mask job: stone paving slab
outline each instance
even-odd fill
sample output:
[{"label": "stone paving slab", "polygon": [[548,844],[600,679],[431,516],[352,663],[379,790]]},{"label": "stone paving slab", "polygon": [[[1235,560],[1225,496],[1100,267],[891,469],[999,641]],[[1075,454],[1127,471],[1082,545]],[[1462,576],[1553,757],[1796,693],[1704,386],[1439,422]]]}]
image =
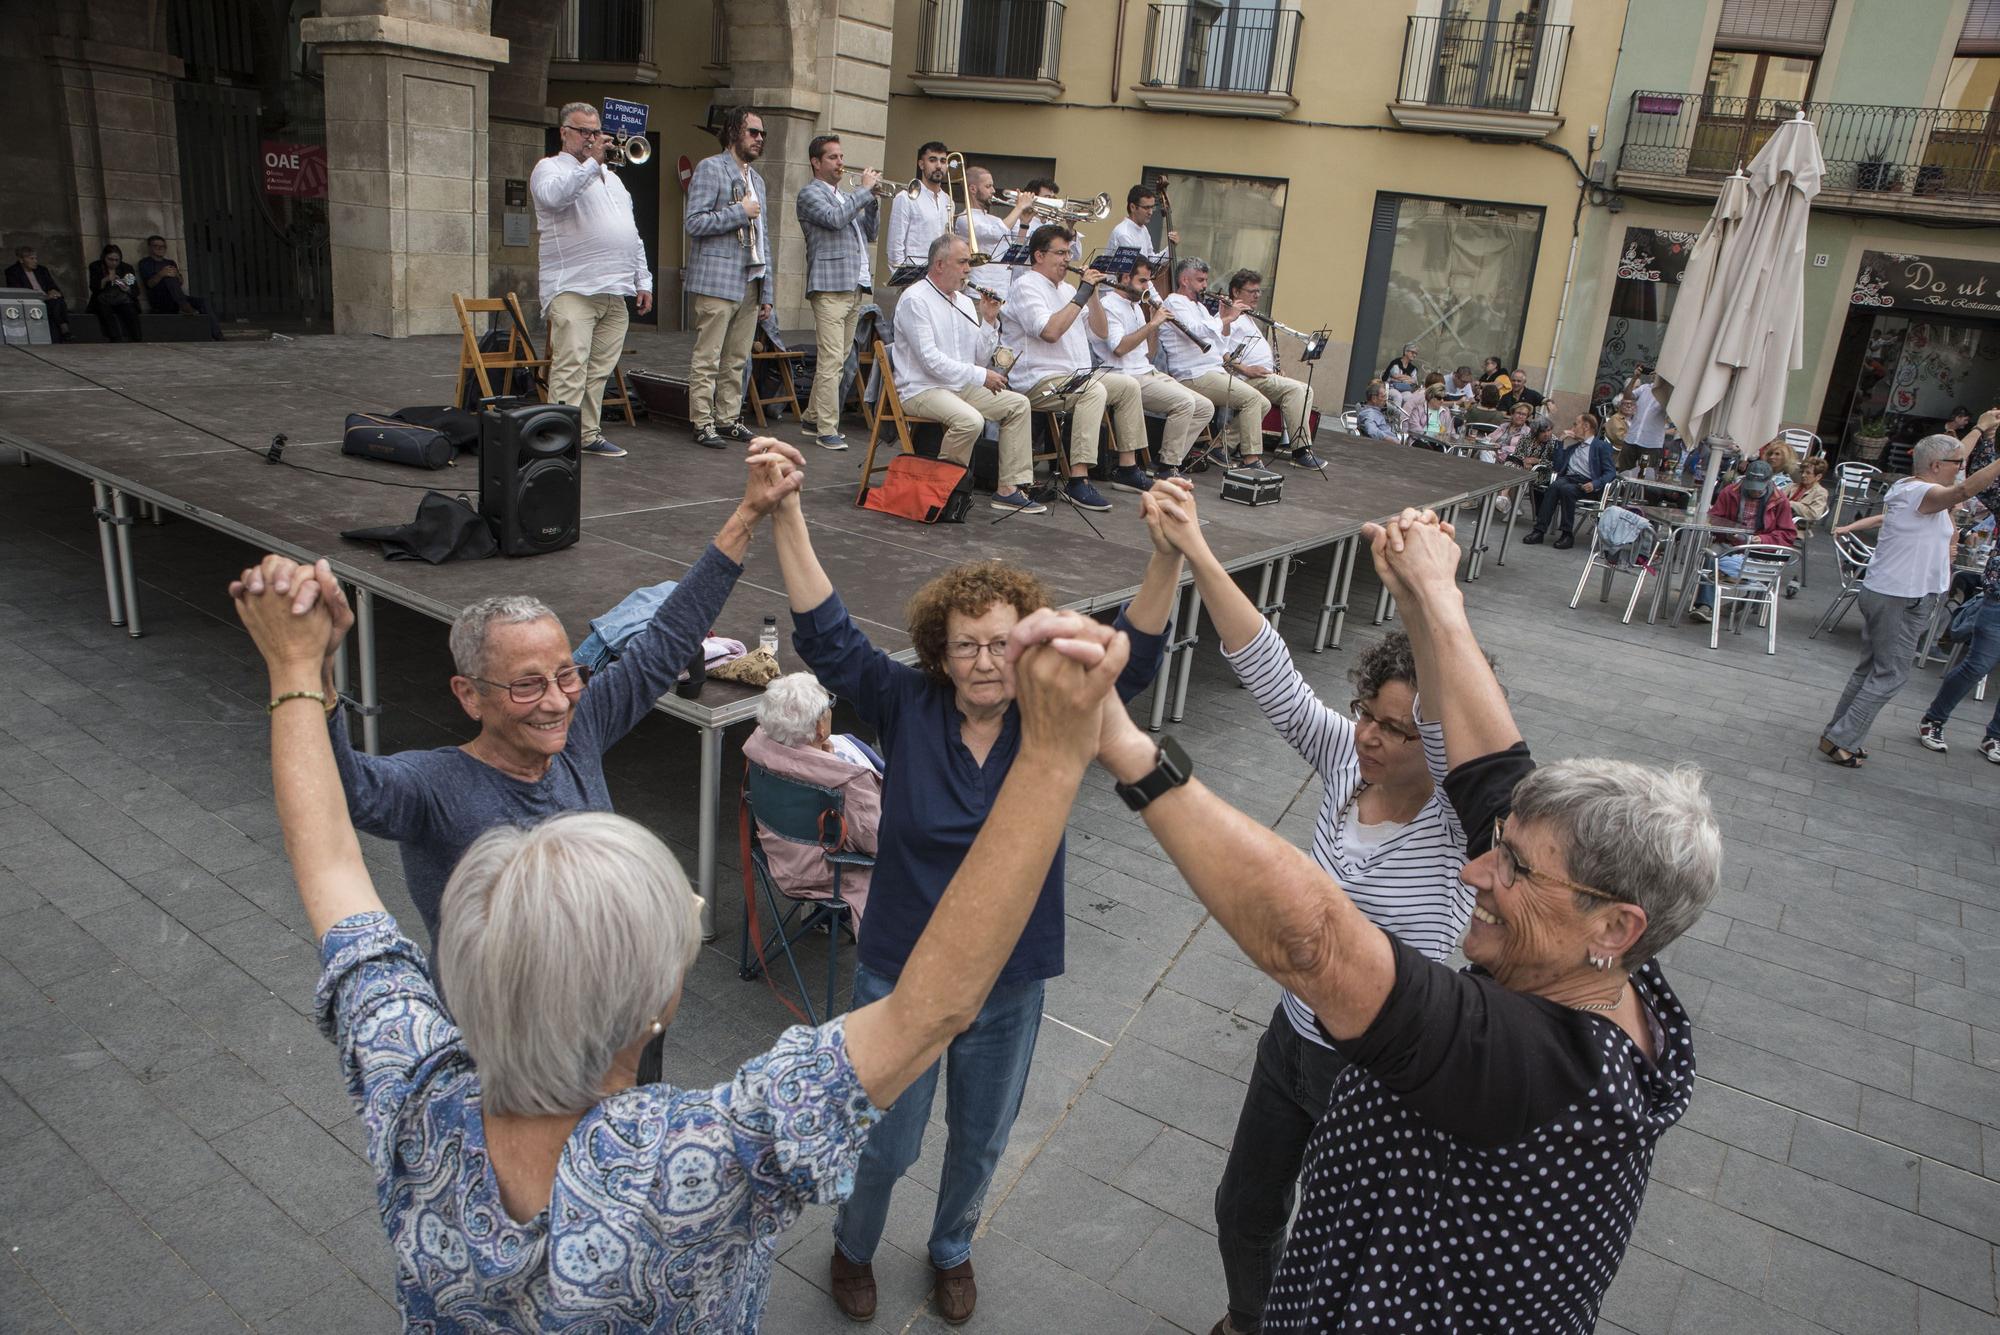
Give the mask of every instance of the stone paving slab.
[{"label": "stone paving slab", "polygon": [[[359,1128],[308,1012],[316,968],[270,804],[260,671],[222,596],[222,580],[251,553],[188,523],[135,529],[149,634],[136,643],[106,624],[86,486],[49,468],[11,469],[0,493],[0,1330],[13,1331],[393,1331],[393,1266],[376,1217]],[[1763,655],[1759,638],[1618,623],[1614,603],[1567,608],[1576,555],[1520,546],[1469,590],[1470,607],[1538,755],[1607,754],[1705,767],[1725,817],[1725,889],[1710,914],[1666,955],[1667,970],[1696,1020],[1700,1078],[1688,1117],[1661,1142],[1645,1207],[1598,1329],[1642,1335],[1842,1331],[2000,1332],[1994,1265],[2000,1218],[2000,773],[1971,752],[1984,707],[1968,700],[1944,757],[1917,749],[1912,730],[1937,674],[1924,669],[1882,717],[1862,772],[1824,765],[1810,746],[1858,649],[1854,623],[1808,641],[1831,578],[1781,608],[1780,653]],[[1277,995],[1206,916],[1146,833],[1093,774],[1070,825],[1069,974],[1051,984],[1035,1070],[976,1245],[983,1301],[971,1329],[1205,1333],[1223,1310],[1210,1204],[1254,1050]],[[1309,835],[1319,784],[1260,720],[1209,644],[1197,659],[1182,737],[1217,790],[1296,841]],[[721,1080],[792,1018],[768,989],[735,976],[736,906],[726,893],[667,1047],[670,1074],[684,1084]],[[384,742],[394,749],[461,738],[438,626],[382,607]],[[692,856],[694,760],[688,732],[655,717],[607,758],[620,805]],[[923,1155],[898,1191],[881,1257],[881,1331],[938,1331],[923,1256],[943,1142],[936,1118]],[[765,1328],[778,1333],[849,1331],[825,1294],[831,1211],[811,1210],[782,1245]],[[1355,618],[1344,650],[1299,657],[1315,688],[1338,700],[1353,653],[1381,632]],[[393,848],[363,839],[385,901],[412,922]],[[1295,604],[1316,600],[1326,569],[1311,561],[1292,573]],[[1297,649],[1311,619],[1288,614],[1281,628]],[[1372,607],[1374,582],[1361,571],[1354,605]]]}]

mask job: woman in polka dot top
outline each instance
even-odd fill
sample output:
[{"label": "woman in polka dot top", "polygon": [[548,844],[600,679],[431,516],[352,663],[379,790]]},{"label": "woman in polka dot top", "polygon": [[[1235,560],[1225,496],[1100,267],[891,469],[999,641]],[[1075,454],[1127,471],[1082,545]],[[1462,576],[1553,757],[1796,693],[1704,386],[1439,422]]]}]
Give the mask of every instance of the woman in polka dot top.
[{"label": "woman in polka dot top", "polygon": [[[1442,719],[1451,769],[1444,787],[1469,838],[1463,880],[1475,895],[1463,973],[1431,960],[1370,921],[1329,876],[1279,836],[1244,817],[1191,779],[1143,806],[1145,821],[1205,904],[1258,965],[1305,1000],[1350,1065],[1337,1078],[1305,1159],[1303,1201],[1264,1313],[1264,1331],[1589,1332],[1631,1235],[1657,1139],[1685,1112],[1694,1077],[1690,1021],[1653,958],[1697,919],[1720,883],[1720,833],[1697,776],[1607,760],[1567,760],[1536,769],[1467,621],[1455,574],[1460,548],[1434,515],[1410,511],[1384,528],[1368,527],[1378,570],[1398,600],[1425,688],[1425,711]],[[1121,784],[1134,784],[1156,767],[1157,747],[1117,707],[1105,710],[1099,760]]]}]

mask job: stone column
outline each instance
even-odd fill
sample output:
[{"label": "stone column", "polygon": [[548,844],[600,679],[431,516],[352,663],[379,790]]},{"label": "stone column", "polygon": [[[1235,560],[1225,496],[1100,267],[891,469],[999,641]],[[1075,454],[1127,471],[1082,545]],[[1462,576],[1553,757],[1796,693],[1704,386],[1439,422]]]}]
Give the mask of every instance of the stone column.
[{"label": "stone column", "polygon": [[[181,73],[181,61],[160,50],[125,45],[112,41],[59,34],[49,47],[62,95],[62,120],[68,136],[69,192],[73,198],[83,262],[94,260],[104,244],[118,244],[131,265],[145,254],[143,239],[155,231],[167,239],[171,253],[185,261],[185,231],[181,209],[178,138],[174,86]],[[81,270],[72,285],[79,294],[83,291]],[[73,316],[82,310],[82,300],[71,300]],[[44,262],[61,262],[66,256],[44,256]]]},{"label": "stone column", "polygon": [[508,43],[487,33],[486,6],[467,6],[462,27],[373,13],[307,19],[301,38],[320,47],[324,57],[335,331],[379,333],[395,337],[458,331],[451,295],[481,297],[488,292],[488,74],[508,57]]}]

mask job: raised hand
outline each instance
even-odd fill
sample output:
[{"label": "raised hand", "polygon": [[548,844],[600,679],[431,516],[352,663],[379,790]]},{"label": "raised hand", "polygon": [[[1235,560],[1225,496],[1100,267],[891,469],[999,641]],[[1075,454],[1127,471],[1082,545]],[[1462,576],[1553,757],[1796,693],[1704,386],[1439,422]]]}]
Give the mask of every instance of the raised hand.
[{"label": "raised hand", "polygon": [[805,477],[805,460],[797,448],[774,437],[756,437],[750,443],[746,463],[749,472],[742,502],[755,516],[767,516],[802,488]]},{"label": "raised hand", "polygon": [[1007,652],[1021,714],[1023,743],[1066,758],[1082,767],[1096,754],[1103,699],[1115,695],[1114,686],[1129,657],[1129,637],[1078,613],[1041,610],[1020,621],[1009,635]]},{"label": "raised hand", "polygon": [[1376,571],[1389,587],[1392,596],[1406,602],[1455,591],[1456,572],[1462,553],[1456,542],[1454,526],[1441,522],[1433,511],[1408,509],[1384,525],[1364,524],[1363,536],[1370,541]]},{"label": "raised hand", "polygon": [[325,657],[331,628],[330,612],[320,600],[321,586],[313,568],[274,554],[266,556],[258,566],[245,569],[229,588],[238,614],[274,677],[281,673],[303,671],[317,677]]},{"label": "raised hand", "polygon": [[1187,479],[1170,479],[1157,480],[1152,489],[1140,496],[1141,513],[1156,550],[1164,554],[1193,555],[1207,550],[1200,528],[1193,485]]}]

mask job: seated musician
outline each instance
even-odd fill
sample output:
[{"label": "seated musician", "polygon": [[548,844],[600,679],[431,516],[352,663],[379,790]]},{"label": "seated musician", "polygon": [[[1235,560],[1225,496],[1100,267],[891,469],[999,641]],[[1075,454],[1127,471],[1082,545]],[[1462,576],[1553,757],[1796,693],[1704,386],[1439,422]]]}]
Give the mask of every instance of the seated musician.
[{"label": "seated musician", "polygon": [[[1154,187],[1141,183],[1129,188],[1127,198],[1127,217],[1113,228],[1108,243],[1111,249],[1131,248],[1147,259],[1153,272],[1164,280],[1168,255],[1167,247],[1154,248],[1149,228],[1158,205],[1158,194]],[[1179,243],[1179,232],[1169,229],[1165,237],[1168,247]]]},{"label": "seated musician", "polygon": [[1094,267],[1083,271],[1081,288],[1065,281],[1077,234],[1060,224],[1046,224],[1036,229],[1030,240],[1031,266],[1016,276],[1000,321],[1002,340],[1017,356],[1008,376],[1011,389],[1026,395],[1035,411],[1058,410],[1069,413],[1069,476],[1063,483],[1066,499],[1081,508],[1105,512],[1113,507],[1093,487],[1086,473],[1097,460],[1106,409],[1112,413],[1119,447],[1111,485],[1138,494],[1149,490],[1153,482],[1136,464],[1135,447],[1146,442],[1141,386],[1131,376],[1108,369],[1079,391],[1056,393],[1060,386],[1092,367],[1083,309],[1099,304],[1107,277]]},{"label": "seated musician", "polygon": [[1262,461],[1262,418],[1269,404],[1250,383],[1224,366],[1226,343],[1221,319],[1202,302],[1211,276],[1207,262],[1196,257],[1177,261],[1173,271],[1174,290],[1165,303],[1173,321],[1162,327],[1159,338],[1168,371],[1190,389],[1206,398],[1218,412],[1226,407],[1231,414],[1220,433],[1222,443],[1247,459]]},{"label": "seated musician", "polygon": [[1277,356],[1252,314],[1262,299],[1263,277],[1258,271],[1240,268],[1228,279],[1228,294],[1235,308],[1223,308],[1221,319],[1238,372],[1280,413],[1292,463],[1297,467],[1317,469],[1323,466],[1311,449],[1313,404],[1310,388],[1303,382],[1276,373]]},{"label": "seated musician", "polygon": [[[966,169],[968,195],[974,208],[971,215],[959,215],[952,225],[956,234],[967,239],[973,251],[995,258],[1007,250],[1034,196],[1026,191],[1017,192],[1015,205],[1003,218],[990,212],[990,206],[997,192],[992,173],[984,167],[971,166]],[[1006,298],[1015,271],[1007,265],[990,262],[974,268],[969,277],[971,286]]]},{"label": "seated musician", "polygon": [[1141,255],[1129,276],[1112,282],[1110,295],[1102,290],[1085,311],[1091,345],[1101,364],[1136,380],[1145,412],[1165,415],[1156,477],[1181,477],[1183,463],[1196,436],[1211,419],[1215,408],[1207,399],[1155,367],[1150,359],[1157,355],[1160,331],[1170,318],[1166,305],[1152,297],[1153,262]]},{"label": "seated musician", "polygon": [[962,291],[971,265],[966,240],[946,232],[930,242],[928,275],[906,289],[896,308],[896,340],[890,350],[898,391],[907,411],[945,424],[941,457],[969,467],[972,448],[988,419],[1000,424],[998,486],[991,503],[994,509],[1039,514],[1047,510],[1024,489],[1033,477],[1028,398],[1009,390],[1007,376],[988,365],[998,345],[1000,300],[982,294],[976,303]]}]

